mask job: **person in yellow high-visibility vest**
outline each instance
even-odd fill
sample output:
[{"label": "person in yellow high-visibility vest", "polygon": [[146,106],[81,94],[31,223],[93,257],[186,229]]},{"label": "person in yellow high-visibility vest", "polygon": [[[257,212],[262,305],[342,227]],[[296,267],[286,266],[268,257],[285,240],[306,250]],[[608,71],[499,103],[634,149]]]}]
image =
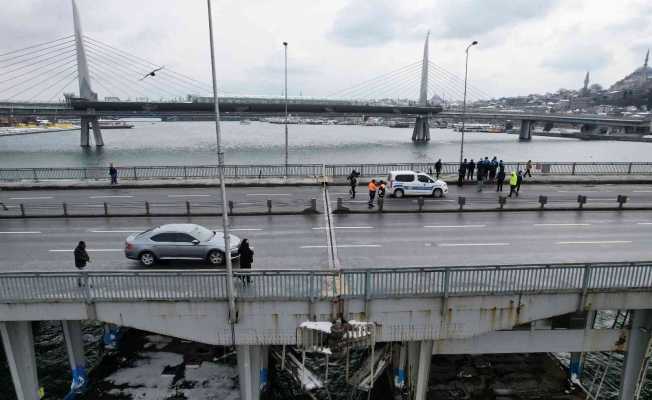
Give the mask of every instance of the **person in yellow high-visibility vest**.
[{"label": "person in yellow high-visibility vest", "polygon": [[516,171],[512,171],[511,174],[509,181],[510,187],[510,192],[508,197],[512,197],[513,192],[514,194],[515,192],[518,197],[518,193],[516,191],[516,189],[518,181],[518,177]]}]

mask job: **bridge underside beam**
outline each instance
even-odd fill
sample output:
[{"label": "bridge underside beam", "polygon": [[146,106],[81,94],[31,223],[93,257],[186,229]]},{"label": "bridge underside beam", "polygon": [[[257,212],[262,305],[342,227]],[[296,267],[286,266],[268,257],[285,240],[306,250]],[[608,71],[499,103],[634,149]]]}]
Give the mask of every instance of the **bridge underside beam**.
[{"label": "bridge underside beam", "polygon": [[20,400],[39,400],[39,386],[37,374],[36,361],[31,321],[21,321],[19,322],[0,322],[0,333],[4,347],[7,360],[14,385],[17,399]]}]

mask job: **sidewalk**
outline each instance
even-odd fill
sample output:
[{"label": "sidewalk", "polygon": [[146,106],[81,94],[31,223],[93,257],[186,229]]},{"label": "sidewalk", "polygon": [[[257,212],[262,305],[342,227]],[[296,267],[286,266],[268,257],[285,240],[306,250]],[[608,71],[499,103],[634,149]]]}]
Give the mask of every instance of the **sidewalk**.
[{"label": "sidewalk", "polygon": [[[219,185],[219,179],[196,179],[171,178],[164,179],[119,180],[119,185],[110,185],[108,180],[57,180],[27,181],[6,181],[0,182],[0,190],[30,190],[53,189],[75,189],[144,188],[189,187],[214,187]],[[652,175],[536,175],[526,179],[527,185],[540,184],[652,184]],[[277,186],[305,186],[318,185],[324,182],[334,185],[347,185],[346,179],[342,177],[290,177],[286,178],[278,177],[271,178],[225,178],[226,186],[264,187]],[[452,186],[458,181],[456,176],[449,175],[440,177]],[[373,178],[385,180],[386,176],[374,176],[372,177],[360,177],[358,181],[362,184]],[[473,181],[466,184],[473,185]]]}]

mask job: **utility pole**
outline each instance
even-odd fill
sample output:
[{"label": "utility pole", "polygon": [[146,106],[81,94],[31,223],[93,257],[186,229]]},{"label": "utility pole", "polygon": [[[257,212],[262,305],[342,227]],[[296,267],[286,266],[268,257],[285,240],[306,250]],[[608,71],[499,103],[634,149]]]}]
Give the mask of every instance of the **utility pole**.
[{"label": "utility pole", "polygon": [[284,159],[285,169],[285,176],[287,179],[288,173],[288,159],[289,161],[288,149],[289,145],[288,140],[288,101],[287,78],[287,47],[288,43],[283,41],[285,61],[284,76],[284,81],[285,113],[285,119],[284,123],[285,133],[285,155]]},{"label": "utility pole", "polygon": [[467,90],[468,65],[469,55],[469,49],[473,46],[478,44],[478,41],[474,41],[470,45],[469,44],[465,50],[466,54],[465,75],[464,84],[463,107],[462,116],[462,132],[460,154],[460,165],[462,164],[463,158],[464,139],[465,131],[466,106]]}]

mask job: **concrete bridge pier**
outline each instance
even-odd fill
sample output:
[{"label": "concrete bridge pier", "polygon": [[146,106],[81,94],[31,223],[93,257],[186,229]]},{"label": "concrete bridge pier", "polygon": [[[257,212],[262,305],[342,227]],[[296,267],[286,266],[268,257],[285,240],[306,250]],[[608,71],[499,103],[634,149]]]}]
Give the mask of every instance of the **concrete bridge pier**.
[{"label": "concrete bridge pier", "polygon": [[433,346],[433,340],[426,340],[424,341],[416,341],[402,342],[398,351],[399,355],[399,359],[395,369],[395,386],[400,389],[403,383],[408,385],[408,400],[426,400],[430,373],[430,369]]},{"label": "concrete bridge pier", "polygon": [[240,389],[240,400],[259,400],[262,391],[268,383],[268,370],[269,346],[241,345],[237,345],[236,349]]},{"label": "concrete bridge pier", "polygon": [[102,135],[99,124],[98,118],[95,116],[81,116],[81,141],[80,145],[83,147],[90,147],[90,130],[92,126],[95,143],[96,146],[103,146],[104,144]]},{"label": "concrete bridge pier", "polygon": [[430,141],[429,121],[427,116],[417,116],[416,119],[412,137],[412,142],[420,142],[422,143]]},{"label": "concrete bridge pier", "polygon": [[2,339],[8,364],[14,385],[16,396],[18,400],[38,400],[41,398],[39,394],[39,385],[37,373],[36,361],[31,321],[13,321],[11,322],[0,322],[0,335]]},{"label": "concrete bridge pier", "polygon": [[535,121],[529,120],[522,120],[521,123],[519,138],[520,141],[530,141],[532,137],[531,136],[531,131],[535,124]]},{"label": "concrete bridge pier", "polygon": [[85,389],[88,383],[88,378],[86,368],[86,363],[83,340],[83,334],[81,326],[81,321],[68,321],[64,320],[62,323],[67,352],[72,374],[72,382],[70,390],[71,393],[82,393]]},{"label": "concrete bridge pier", "polygon": [[645,356],[651,338],[652,328],[652,309],[632,310],[631,329],[627,345],[621,379],[619,400],[633,400],[636,389],[637,383],[641,382],[641,373],[643,373]]}]

